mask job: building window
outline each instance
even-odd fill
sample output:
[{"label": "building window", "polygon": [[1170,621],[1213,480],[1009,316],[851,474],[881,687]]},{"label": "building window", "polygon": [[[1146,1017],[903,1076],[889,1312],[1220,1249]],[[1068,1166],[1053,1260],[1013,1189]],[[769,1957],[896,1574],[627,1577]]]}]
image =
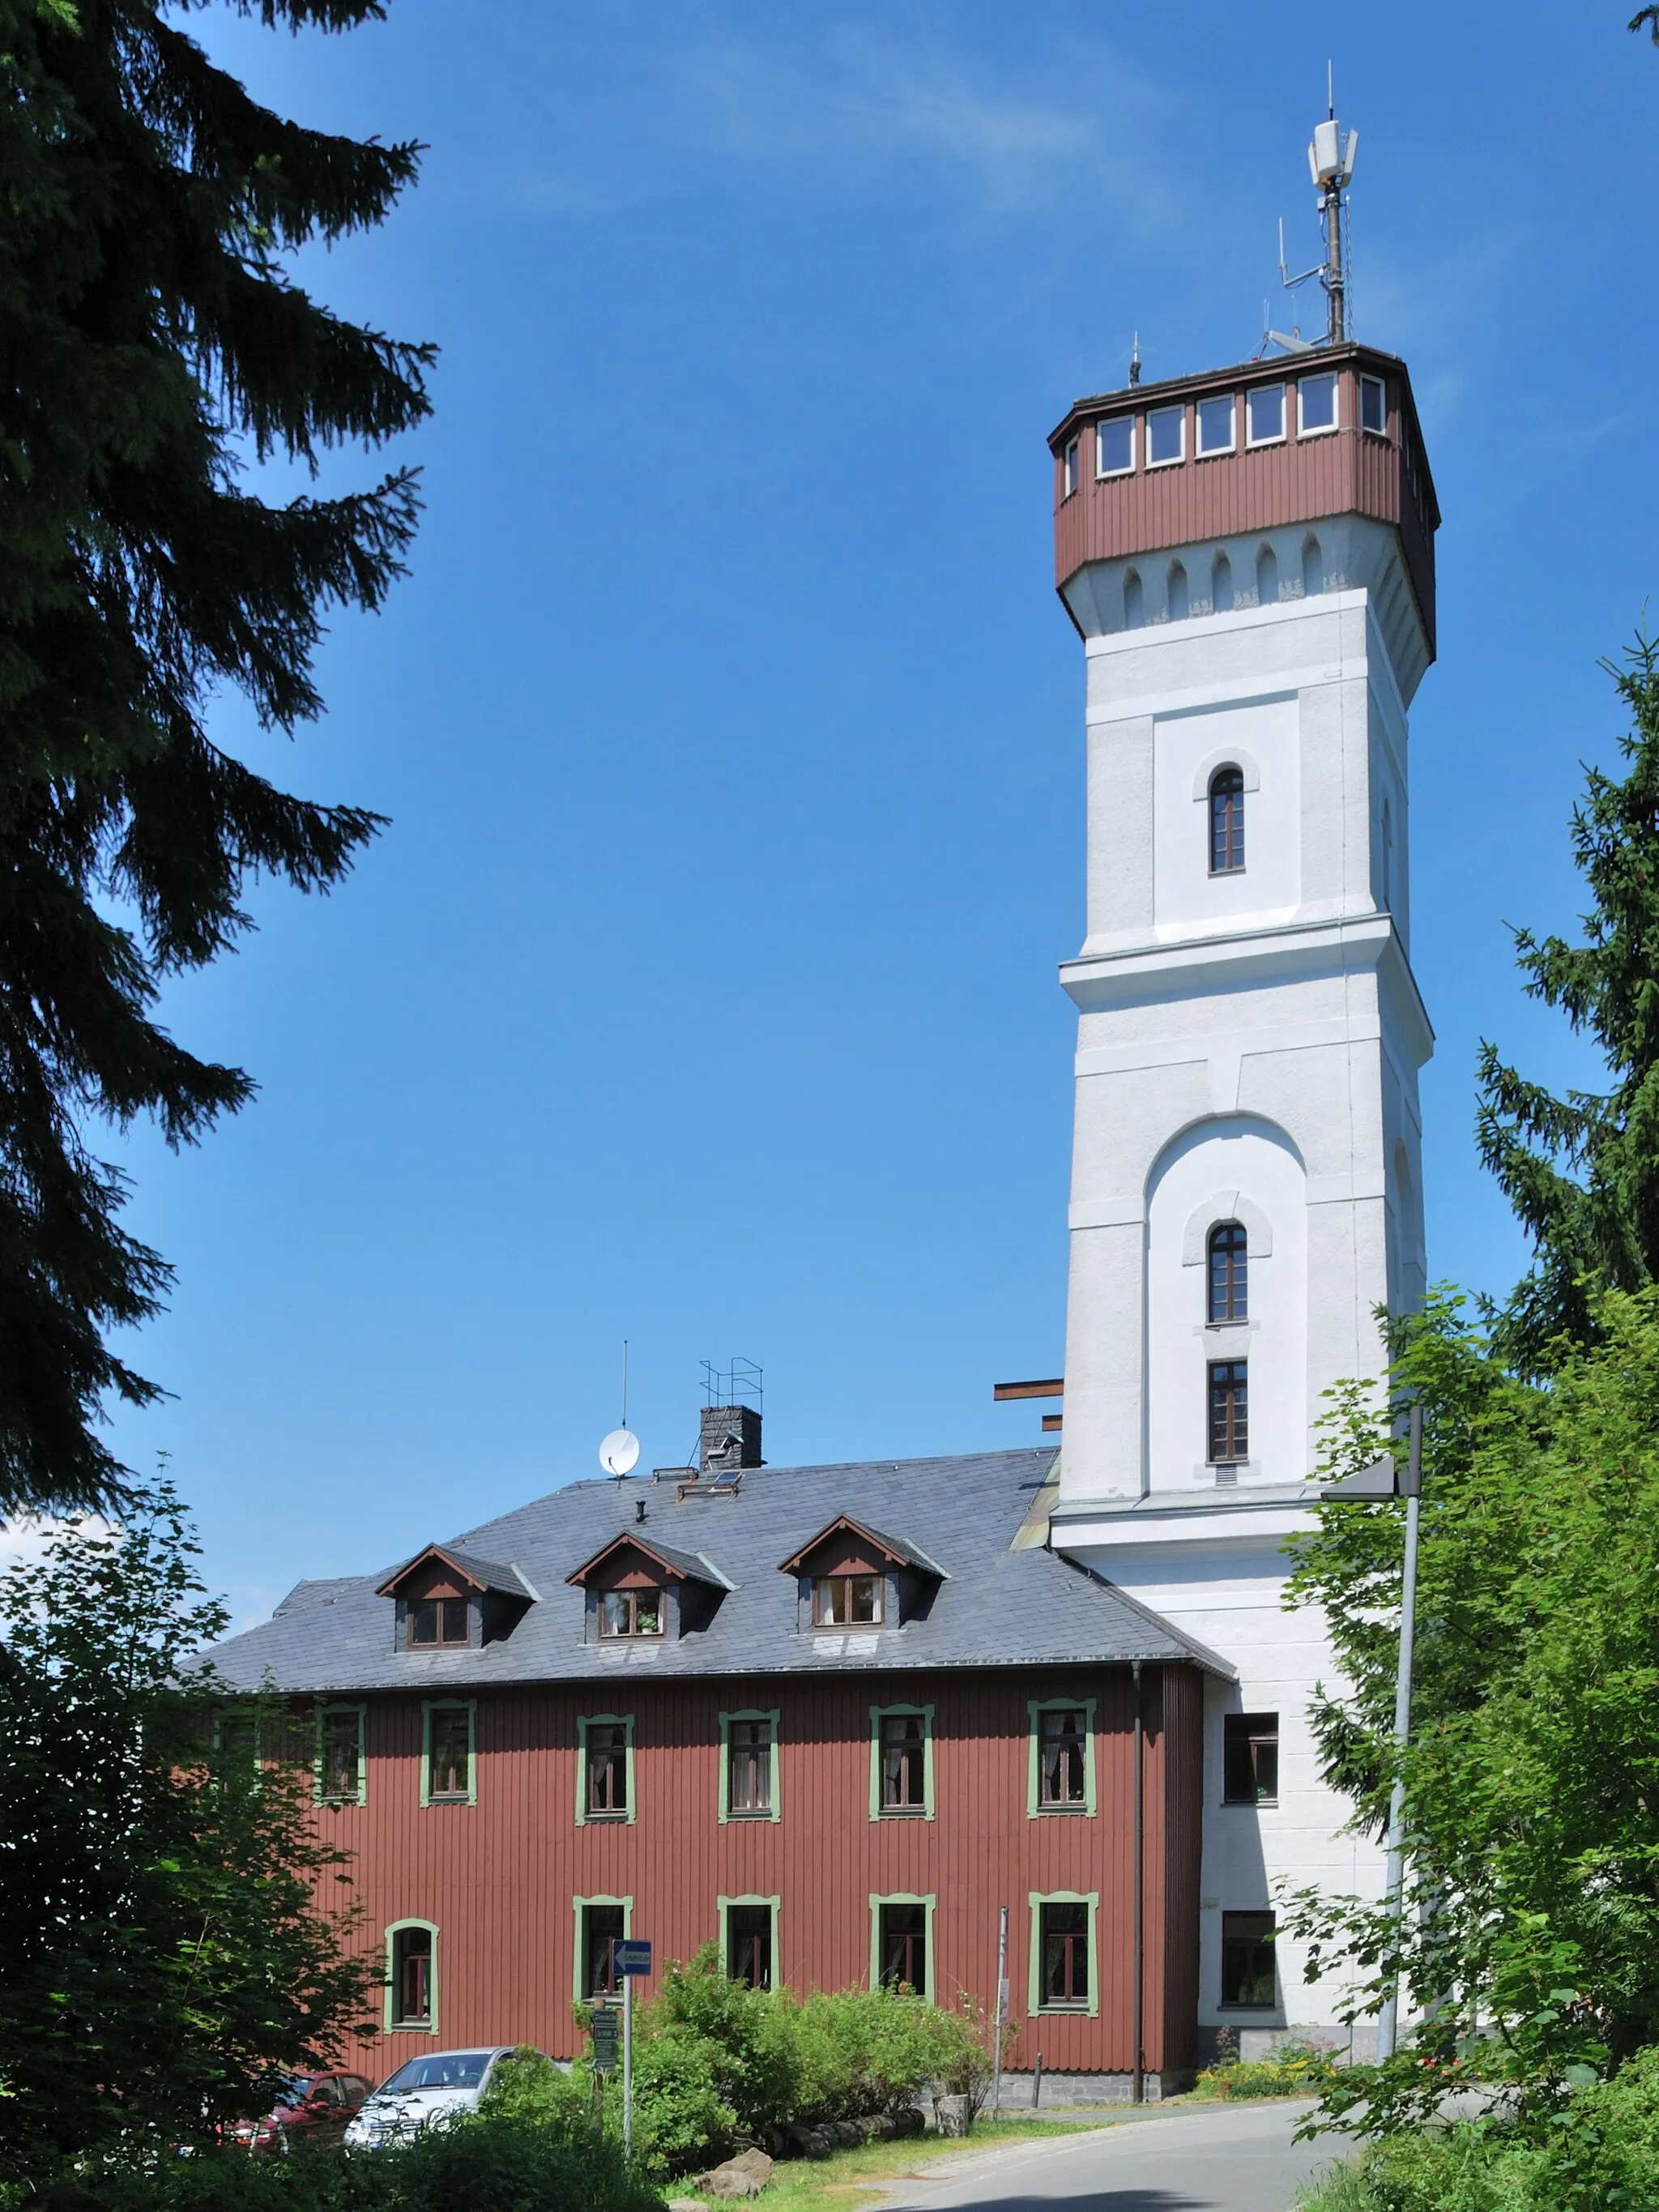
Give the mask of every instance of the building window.
[{"label": "building window", "polygon": [[1242,872],[1245,865],[1244,824],[1244,781],[1242,770],[1234,765],[1217,769],[1209,785],[1210,872],[1215,874]]},{"label": "building window", "polygon": [[1093,1699],[1073,1702],[1032,1702],[1029,1708],[1031,1729],[1031,1770],[1028,1796],[1028,1814],[1034,1817],[1045,1813],[1094,1813]]},{"label": "building window", "polygon": [[471,1703],[428,1703],[425,1707],[425,1754],[422,1769],[422,1803],[472,1803],[476,1795],[476,1763],[474,1744],[475,1706]]},{"label": "building window", "polygon": [[659,1588],[643,1588],[602,1592],[599,1605],[599,1633],[605,1638],[634,1638],[660,1637],[664,1632],[663,1592]]},{"label": "building window", "polygon": [[1179,463],[1184,459],[1186,411],[1184,404],[1148,411],[1147,418],[1147,459],[1149,467]]},{"label": "building window", "polygon": [[1196,408],[1197,452],[1200,458],[1232,453],[1236,441],[1236,400],[1231,393],[1224,397],[1198,401]]},{"label": "building window", "polygon": [[1135,424],[1133,416],[1105,419],[1097,425],[1097,475],[1103,477],[1132,472],[1134,465]]},{"label": "building window", "polygon": [[1098,2006],[1095,1951],[1098,1895],[1066,1892],[1042,1893],[1032,1892],[1029,1899],[1030,1911],[1029,2008],[1031,2014],[1071,2011],[1096,2014]]},{"label": "building window", "polygon": [[1373,376],[1361,375],[1359,381],[1361,428],[1365,431],[1386,437],[1388,431],[1386,387],[1382,380]]},{"label": "building window", "polygon": [[465,1646],[470,1643],[470,1602],[464,1596],[412,1600],[408,1606],[409,1642],[411,1648],[440,1648]]},{"label": "building window", "polygon": [[720,1898],[718,1901],[722,1932],[720,1949],[725,1971],[730,1979],[757,1990],[770,1990],[774,1985],[775,1927],[778,1899],[751,1897]]},{"label": "building window", "polygon": [[722,1714],[723,1762],[720,1819],[726,1820],[775,1818],[774,1774],[777,1717],[776,1713]]},{"label": "building window", "polygon": [[384,2025],[387,2032],[413,2031],[436,2034],[438,2023],[437,1930],[428,1923],[410,1921],[394,1924],[386,1932],[387,1961]]},{"label": "building window", "polygon": [[1337,377],[1335,372],[1326,372],[1301,379],[1298,383],[1298,434],[1304,436],[1333,431],[1338,427]]},{"label": "building window", "polygon": [[1248,1318],[1248,1238],[1243,1224],[1233,1220],[1215,1225],[1208,1237],[1208,1321],[1212,1324],[1242,1322]]},{"label": "building window", "polygon": [[1272,1911],[1224,1912],[1222,1917],[1221,1970],[1221,2004],[1231,2007],[1273,2007],[1277,2002],[1275,1961],[1275,1916]]},{"label": "building window", "polygon": [[318,1715],[314,1794],[319,1802],[361,1804],[366,1802],[366,1764],[363,1753],[363,1707],[355,1705],[324,1707]]},{"label": "building window", "polygon": [[872,1708],[873,1767],[871,1811],[873,1817],[933,1817],[932,1756],[933,1707]]},{"label": "building window", "polygon": [[1208,1363],[1208,1461],[1217,1466],[1248,1461],[1248,1363],[1241,1359]]},{"label": "building window", "polygon": [[586,2003],[595,1998],[614,1996],[617,1990],[613,1945],[629,1936],[632,1899],[606,1897],[575,1899],[576,1930],[575,1996],[578,2002]]},{"label": "building window", "polygon": [[1247,443],[1253,447],[1283,441],[1285,435],[1285,387],[1282,383],[1254,388],[1247,394]]},{"label": "building window", "polygon": [[933,1902],[933,1897],[872,1898],[875,1950],[872,1978],[878,1985],[932,1999],[930,1929]]},{"label": "building window", "polygon": [[874,1574],[853,1574],[817,1578],[814,1583],[813,1602],[814,1626],[820,1627],[879,1626],[883,1619],[883,1577]]},{"label": "building window", "polygon": [[1064,450],[1061,466],[1062,485],[1062,499],[1068,499],[1078,491],[1079,478],[1079,441],[1073,437],[1066,445]]},{"label": "building window", "polygon": [[1261,1714],[1229,1714],[1224,1717],[1224,1802],[1230,1804],[1276,1804],[1278,1798],[1279,1721],[1277,1713]]},{"label": "building window", "polygon": [[633,1766],[633,1722],[631,1717],[605,1715],[579,1717],[578,1823],[631,1821],[634,1814]]}]

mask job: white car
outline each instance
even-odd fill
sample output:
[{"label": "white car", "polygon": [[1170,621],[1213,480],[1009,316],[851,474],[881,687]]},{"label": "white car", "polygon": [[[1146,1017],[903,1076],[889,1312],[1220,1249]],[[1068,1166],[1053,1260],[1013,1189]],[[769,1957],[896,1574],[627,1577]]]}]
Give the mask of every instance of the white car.
[{"label": "white car", "polygon": [[378,2147],[388,2142],[408,2137],[423,2129],[445,2124],[462,2114],[476,2111],[497,2063],[512,2055],[512,2045],[488,2049],[431,2053],[410,2059],[370,2095],[348,2124],[343,2141],[350,2148]]}]

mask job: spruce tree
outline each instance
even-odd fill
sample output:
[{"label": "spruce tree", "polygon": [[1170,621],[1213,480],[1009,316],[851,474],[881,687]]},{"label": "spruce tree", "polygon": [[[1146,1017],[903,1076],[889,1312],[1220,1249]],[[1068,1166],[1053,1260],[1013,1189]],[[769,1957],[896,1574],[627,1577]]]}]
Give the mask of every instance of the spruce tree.
[{"label": "spruce tree", "polygon": [[1620,778],[1588,769],[1585,797],[1571,817],[1574,854],[1593,899],[1581,945],[1515,932],[1527,993],[1564,1012],[1573,1030],[1595,1041],[1611,1079],[1606,1091],[1553,1094],[1501,1061],[1492,1043],[1481,1044],[1477,1133],[1480,1150],[1534,1245],[1534,1262],[1499,1323],[1500,1348],[1528,1372],[1553,1364],[1552,1342],[1595,1340],[1596,1297],[1606,1289],[1636,1291],[1659,1280],[1659,645],[1640,634],[1621,664],[1606,663],[1632,720],[1619,744],[1628,771]]},{"label": "spruce tree", "polygon": [[[125,1474],[97,1430],[111,1394],[142,1406],[159,1393],[110,1348],[110,1333],[153,1315],[170,1279],[165,1261],[122,1228],[123,1176],[96,1155],[99,1130],[151,1116],[173,1146],[192,1141],[251,1095],[244,1072],[193,1056],[155,1018],[165,978],[209,962],[249,925],[240,896],[250,871],[323,892],[341,878],[379,821],[363,808],[298,799],[248,769],[210,735],[205,714],[216,688],[242,692],[264,725],[289,732],[320,710],[312,657],[330,606],[378,608],[401,568],[417,509],[414,473],[402,467],[348,495],[264,501],[249,488],[249,467],[270,458],[315,470],[324,449],[349,441],[370,450],[422,418],[430,352],[337,317],[293,280],[293,253],[379,224],[416,170],[418,149],[312,131],[259,105],[150,0],[0,0],[0,1510],[110,1503]],[[267,26],[340,31],[384,13],[382,0],[240,0]]]}]

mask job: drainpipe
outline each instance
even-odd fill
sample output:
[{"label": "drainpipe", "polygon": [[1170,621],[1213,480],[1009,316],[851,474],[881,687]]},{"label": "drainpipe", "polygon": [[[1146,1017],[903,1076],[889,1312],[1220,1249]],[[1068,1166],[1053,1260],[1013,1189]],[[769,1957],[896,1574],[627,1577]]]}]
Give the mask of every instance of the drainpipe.
[{"label": "drainpipe", "polygon": [[1132,1662],[1133,1688],[1133,1970],[1132,2100],[1138,2105],[1144,2100],[1144,1781],[1143,1763],[1144,1727],[1142,1662],[1137,1658]]}]

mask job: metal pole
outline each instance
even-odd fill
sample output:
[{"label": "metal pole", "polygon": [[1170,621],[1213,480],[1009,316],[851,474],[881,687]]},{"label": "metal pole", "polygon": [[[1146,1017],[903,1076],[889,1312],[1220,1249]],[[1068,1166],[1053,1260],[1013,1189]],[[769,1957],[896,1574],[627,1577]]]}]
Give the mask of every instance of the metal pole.
[{"label": "metal pole", "polygon": [[1144,1726],[1142,1664],[1139,1658],[1132,1662],[1133,1689],[1133,1966],[1132,2100],[1137,2104],[1144,2100]]},{"label": "metal pole", "polygon": [[[1411,1410],[1401,1611],[1393,1739],[1397,1757],[1409,1743],[1420,1496],[1422,1408],[1415,1404]],[[1397,1948],[1403,1910],[1404,1781],[1397,1771],[1391,1792],[1386,1869],[1386,1899],[1392,1940]],[[1399,1988],[1397,1974],[1391,1978],[1377,2026],[1377,2056],[1380,2060],[1393,2056],[1397,2047]]]},{"label": "metal pole", "polygon": [[632,2130],[632,2038],[631,2032],[633,1976],[623,1976],[623,2134],[625,2159],[631,2161]]},{"label": "metal pole", "polygon": [[999,2116],[1002,2073],[1004,2032],[1007,2012],[1008,1987],[1006,1975],[1009,1910],[1006,1905],[1000,1908],[996,1993],[994,2017],[994,2080],[992,2095],[992,2112],[994,2118]]},{"label": "metal pole", "polygon": [[1325,210],[1328,227],[1327,289],[1329,304],[1328,341],[1333,343],[1341,343],[1346,337],[1346,283],[1342,252],[1341,224],[1341,184],[1338,179],[1325,188]]}]

